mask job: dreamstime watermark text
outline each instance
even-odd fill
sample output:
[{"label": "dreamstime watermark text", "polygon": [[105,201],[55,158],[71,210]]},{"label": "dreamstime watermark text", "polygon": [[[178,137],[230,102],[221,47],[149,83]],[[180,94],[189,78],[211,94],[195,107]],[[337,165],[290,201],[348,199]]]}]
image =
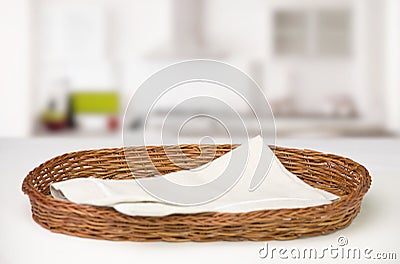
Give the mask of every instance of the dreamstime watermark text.
[{"label": "dreamstime watermark text", "polygon": [[365,247],[366,248],[354,247],[348,245],[349,242],[346,236],[339,236],[336,244],[321,248],[307,247],[302,248],[296,247],[287,248],[285,247],[273,247],[266,242],[262,248],[258,252],[259,257],[263,259],[334,259],[350,259],[359,260],[363,259],[368,260],[394,260],[398,259],[398,253],[394,252],[387,252],[377,251],[371,248]]}]

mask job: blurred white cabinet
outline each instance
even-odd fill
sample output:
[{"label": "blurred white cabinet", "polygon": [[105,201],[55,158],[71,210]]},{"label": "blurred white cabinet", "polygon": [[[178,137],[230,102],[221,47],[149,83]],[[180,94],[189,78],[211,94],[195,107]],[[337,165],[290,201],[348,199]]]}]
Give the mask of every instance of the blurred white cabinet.
[{"label": "blurred white cabinet", "polygon": [[83,61],[105,59],[107,50],[107,13],[103,3],[95,3],[88,1],[55,1],[41,0],[39,5],[38,20],[40,46],[42,50],[41,58],[47,62],[62,61]]},{"label": "blurred white cabinet", "polygon": [[31,59],[32,53],[30,49],[31,33],[30,17],[31,7],[31,1],[25,0],[16,0],[14,1],[0,1],[0,97],[2,99],[0,106],[0,137],[22,137],[26,136],[30,133],[31,117],[31,82]]}]

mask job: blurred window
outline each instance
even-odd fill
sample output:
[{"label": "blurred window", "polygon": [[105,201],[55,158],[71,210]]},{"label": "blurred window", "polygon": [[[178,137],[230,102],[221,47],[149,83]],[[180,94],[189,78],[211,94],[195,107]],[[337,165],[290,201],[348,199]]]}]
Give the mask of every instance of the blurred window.
[{"label": "blurred window", "polygon": [[279,56],[302,56],[306,57],[311,56],[337,57],[350,55],[351,39],[351,12],[346,9],[302,9],[300,10],[280,10],[276,11],[273,17],[274,47],[274,53]]},{"label": "blurred window", "polygon": [[274,40],[275,46],[275,53],[282,55],[305,55],[306,51],[307,31],[307,19],[306,12],[300,11],[279,11],[274,15],[275,36]]}]

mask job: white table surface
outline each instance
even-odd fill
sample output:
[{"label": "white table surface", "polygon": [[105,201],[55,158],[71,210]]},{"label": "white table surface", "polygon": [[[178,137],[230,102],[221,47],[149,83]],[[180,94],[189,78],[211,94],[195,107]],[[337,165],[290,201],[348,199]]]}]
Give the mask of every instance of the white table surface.
[{"label": "white table surface", "polygon": [[[327,257],[321,260],[304,260],[296,262],[292,259],[281,260],[278,256],[272,260],[268,257],[264,259],[259,257],[259,252],[265,242],[166,243],[162,242],[142,243],[130,242],[117,242],[78,238],[50,232],[32,221],[28,197],[21,192],[21,184],[28,171],[56,155],[71,151],[94,148],[123,146],[120,139],[95,139],[38,138],[34,139],[0,139],[0,153],[1,175],[0,194],[2,205],[0,220],[0,264],[17,263],[150,263],[277,263],[332,263],[341,262],[345,263],[360,262]],[[348,247],[373,250],[372,254],[380,252],[397,252],[397,260],[369,260],[365,263],[394,263],[400,261],[400,229],[399,225],[400,175],[400,139],[343,139],[313,140],[277,139],[277,145],[313,149],[337,154],[352,158],[368,168],[372,176],[372,185],[363,202],[361,212],[350,226],[335,233],[323,236],[285,241],[276,241],[268,242],[269,247],[293,249],[315,248],[321,250],[332,245],[336,248],[338,236],[345,236],[348,240]]]}]

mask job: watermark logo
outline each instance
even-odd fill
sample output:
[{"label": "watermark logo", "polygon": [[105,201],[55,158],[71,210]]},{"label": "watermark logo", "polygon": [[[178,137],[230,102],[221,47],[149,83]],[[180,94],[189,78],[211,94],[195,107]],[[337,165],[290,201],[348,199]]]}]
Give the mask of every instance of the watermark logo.
[{"label": "watermark logo", "polygon": [[[213,136],[213,132],[219,128],[223,132],[221,137],[230,139],[226,143],[238,143],[246,145],[253,136],[259,135],[263,137],[265,146],[275,143],[275,123],[271,109],[264,93],[254,80],[240,70],[225,63],[209,60],[190,60],[171,65],[157,72],[148,78],[135,92],[131,98],[124,116],[123,135],[124,146],[128,147],[134,145],[146,145],[155,138],[163,145],[166,141],[170,144],[178,145],[183,143],[181,134],[183,130],[190,130],[192,135],[198,133],[199,142],[189,142],[195,144],[200,144],[200,156],[187,156],[182,152],[164,150],[171,163],[183,169],[189,169],[184,164],[193,164],[194,159],[199,159],[203,163],[211,161],[216,157],[216,140]],[[197,185],[186,185],[168,180],[163,176],[151,181],[137,180],[142,188],[155,198],[166,203],[178,205],[197,205],[207,203],[220,197],[230,190],[240,179],[248,164],[249,152],[239,158],[231,154],[228,165],[217,175],[210,175],[214,180]],[[149,169],[157,174],[157,168],[147,151],[141,162]],[[257,169],[264,169],[263,173],[257,175],[267,175],[269,167],[264,164],[272,164],[272,156],[268,160],[259,160]],[[260,185],[265,177],[256,177],[251,184],[253,189]],[[126,151],[125,155],[129,167],[136,154]],[[234,137],[241,142],[233,142]],[[153,125],[156,123],[162,124],[158,127]]]},{"label": "watermark logo", "polygon": [[338,247],[339,246],[341,246],[342,247],[347,245],[348,244],[348,240],[347,237],[343,236],[339,236],[337,240]]},{"label": "watermark logo", "polygon": [[388,252],[378,251],[368,247],[362,248],[349,245],[349,241],[347,237],[343,236],[338,236],[336,243],[323,248],[307,247],[302,248],[296,247],[287,248],[285,247],[274,247],[265,242],[264,246],[258,251],[258,256],[262,259],[301,259],[305,260],[318,259],[338,259],[359,260],[363,259],[368,260],[396,260],[398,257],[398,253],[394,252]]}]

